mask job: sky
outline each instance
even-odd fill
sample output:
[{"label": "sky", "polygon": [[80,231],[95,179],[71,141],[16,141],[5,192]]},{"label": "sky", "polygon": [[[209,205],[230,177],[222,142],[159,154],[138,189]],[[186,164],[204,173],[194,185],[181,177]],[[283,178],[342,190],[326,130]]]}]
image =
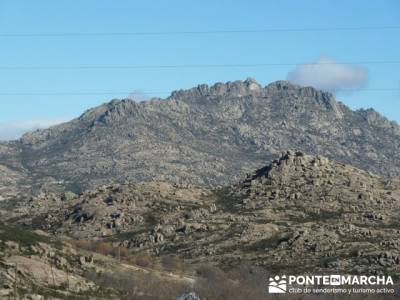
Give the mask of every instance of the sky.
[{"label": "sky", "polygon": [[[354,109],[372,107],[391,120],[400,121],[400,1],[318,0],[280,1],[252,0],[241,1],[223,0],[206,0],[198,1],[176,0],[163,1],[107,0],[52,0],[0,0],[0,139],[12,139],[31,129],[45,127],[77,117],[87,109],[113,99],[132,96],[141,100],[151,96],[166,97],[173,90],[190,88],[199,84],[243,80],[251,76],[263,85],[278,80],[290,80],[300,84],[310,85],[333,92],[339,100]],[[222,65],[257,65],[236,67],[114,69],[110,68],[78,68],[83,67],[115,66]],[[210,31],[215,33],[190,34],[90,35],[84,35],[90,33],[177,32]],[[361,28],[365,30],[303,30],[330,28]],[[250,32],[218,32],[214,31],[254,31]],[[82,35],[68,35],[75,32]],[[265,29],[276,30],[259,32]]]}]

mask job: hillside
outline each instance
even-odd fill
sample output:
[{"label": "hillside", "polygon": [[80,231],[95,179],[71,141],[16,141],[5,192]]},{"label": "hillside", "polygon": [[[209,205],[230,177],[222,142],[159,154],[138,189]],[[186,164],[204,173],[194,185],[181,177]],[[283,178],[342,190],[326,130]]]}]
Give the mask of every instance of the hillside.
[{"label": "hillside", "polygon": [[216,268],[204,265],[187,265],[173,257],[167,257],[162,259],[149,257],[146,253],[137,255],[121,247],[113,246],[109,243],[90,241],[75,241],[71,239],[50,236],[41,231],[33,231],[0,223],[0,299],[86,299],[107,300],[136,299],[140,300],[163,299],[175,300],[184,295],[197,295],[203,299],[247,299],[262,300],[267,296],[266,291],[262,283],[266,275],[258,270],[256,274],[254,269],[243,269],[239,273],[227,274]]},{"label": "hillside", "polygon": [[[398,214],[400,210],[400,182],[390,181],[348,165],[335,162],[321,156],[312,156],[297,152],[286,152],[277,160],[254,172],[236,184],[213,190],[173,185],[167,183],[113,184],[90,190],[78,195],[65,195],[61,197],[54,194],[42,194],[19,207],[18,214],[19,223],[43,229],[55,234],[70,236],[82,240],[97,240],[108,241],[137,253],[149,252],[156,257],[176,255],[193,265],[202,264],[213,264],[228,270],[245,264],[262,267],[269,272],[273,271],[302,273],[306,272],[329,273],[333,270],[340,273],[363,274],[388,273],[400,277],[400,242],[396,237],[399,230]],[[300,259],[303,265],[298,265]]]},{"label": "hillside", "polygon": [[0,172],[5,175],[1,177],[0,187],[4,195],[28,194],[32,191],[46,190],[61,191],[65,188],[77,192],[106,183],[156,181],[208,187],[229,184],[238,181],[244,174],[277,157],[284,149],[297,149],[306,153],[323,155],[338,162],[349,164],[385,177],[398,176],[400,172],[400,125],[387,120],[372,109],[353,111],[335,99],[331,94],[308,87],[301,87],[281,80],[263,87],[252,79],[218,84],[212,86],[202,85],[192,89],[173,92],[167,99],[155,99],[139,103],[129,100],[115,100],[89,110],[78,118],[66,123],[25,135],[20,140],[0,144]]}]

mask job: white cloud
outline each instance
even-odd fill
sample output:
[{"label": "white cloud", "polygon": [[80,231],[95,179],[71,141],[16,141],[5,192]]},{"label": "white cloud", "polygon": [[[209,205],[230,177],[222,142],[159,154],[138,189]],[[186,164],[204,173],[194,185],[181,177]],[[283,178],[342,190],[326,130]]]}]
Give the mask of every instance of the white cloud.
[{"label": "white cloud", "polygon": [[31,120],[16,122],[0,123],[0,140],[13,140],[17,139],[27,132],[33,131],[37,129],[47,128],[48,127],[65,122],[68,119],[40,119],[36,120]]},{"label": "white cloud", "polygon": [[129,94],[128,98],[137,102],[139,102],[149,100],[149,96],[144,91],[140,90],[134,90],[133,92]]},{"label": "white cloud", "polygon": [[292,71],[288,73],[287,79],[292,82],[300,85],[311,86],[320,89],[332,92],[336,92],[340,90],[355,89],[365,86],[368,80],[368,73],[366,69],[360,66],[354,65],[349,65],[337,63],[335,60],[327,58],[321,58],[310,64],[299,65]]}]

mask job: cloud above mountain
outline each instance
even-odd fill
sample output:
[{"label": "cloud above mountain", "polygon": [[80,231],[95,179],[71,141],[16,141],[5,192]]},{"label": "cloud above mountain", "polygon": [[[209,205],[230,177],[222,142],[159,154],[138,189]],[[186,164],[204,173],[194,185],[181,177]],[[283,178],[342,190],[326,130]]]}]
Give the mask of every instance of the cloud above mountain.
[{"label": "cloud above mountain", "polygon": [[330,58],[319,58],[319,59],[309,64],[298,65],[294,70],[288,73],[287,79],[292,82],[301,85],[310,86],[335,93],[339,91],[342,91],[360,88],[366,85],[368,81],[368,71],[363,67],[356,65],[350,65],[342,64]]},{"label": "cloud above mountain", "polygon": [[135,101],[139,102],[149,100],[149,95],[144,92],[145,91],[139,90],[134,90],[133,92],[129,94],[128,98]]},{"label": "cloud above mountain", "polygon": [[0,140],[14,140],[19,138],[25,133],[39,129],[47,128],[48,127],[68,121],[67,119],[63,119],[42,119],[22,121],[18,122],[0,123]]}]

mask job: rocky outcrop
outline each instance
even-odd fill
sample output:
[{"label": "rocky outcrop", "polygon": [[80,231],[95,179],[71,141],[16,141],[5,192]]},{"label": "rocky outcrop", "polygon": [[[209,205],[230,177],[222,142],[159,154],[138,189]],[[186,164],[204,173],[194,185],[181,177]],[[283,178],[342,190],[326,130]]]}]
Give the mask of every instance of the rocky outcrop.
[{"label": "rocky outcrop", "polygon": [[[32,224],[59,235],[67,235],[82,239],[112,240],[116,246],[124,247],[134,252],[149,252],[156,256],[175,254],[193,263],[206,262],[221,265],[225,268],[245,263],[262,266],[269,270],[291,271],[335,272],[364,274],[379,273],[384,269],[391,274],[400,274],[400,243],[396,238],[399,231],[398,214],[400,207],[400,186],[398,182],[391,181],[349,165],[338,163],[321,156],[307,155],[299,151],[287,151],[269,165],[250,173],[236,184],[212,190],[163,183],[121,184],[112,184],[89,190],[68,200],[64,196],[44,195],[32,199],[28,207],[23,202],[21,210],[27,212],[18,219],[26,225]],[[301,269],[297,268],[299,259],[304,262]],[[45,220],[40,224],[35,223],[36,219]]]},{"label": "rocky outcrop", "polygon": [[[202,85],[192,89],[173,92],[167,99],[155,99],[139,103],[129,100],[115,100],[89,110],[75,120],[43,130],[27,134],[21,140],[0,145],[0,165],[12,178],[19,177],[18,186],[26,185],[34,191],[42,190],[59,191],[66,189],[76,192],[111,182],[136,181],[159,181],[200,186],[216,186],[237,182],[243,175],[270,160],[276,159],[283,150],[296,149],[312,154],[317,154],[388,177],[400,175],[400,128],[398,124],[389,121],[371,109],[367,110],[353,111],[334,99],[334,95],[308,87],[301,87],[285,81],[278,81],[263,87],[253,79],[242,81]],[[1,177],[0,182],[5,187],[6,177]]]}]

